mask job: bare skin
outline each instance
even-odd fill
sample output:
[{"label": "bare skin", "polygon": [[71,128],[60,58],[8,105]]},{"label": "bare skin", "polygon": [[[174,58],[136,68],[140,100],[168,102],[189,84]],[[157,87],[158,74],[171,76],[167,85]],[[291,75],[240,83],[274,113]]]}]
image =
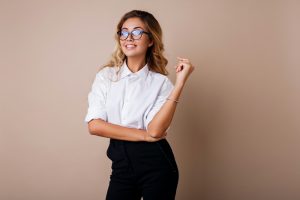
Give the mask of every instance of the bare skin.
[{"label": "bare skin", "polygon": [[158,138],[154,138],[149,135],[146,131],[142,129],[130,128],[110,123],[105,121],[101,119],[92,119],[88,124],[88,126],[90,134],[104,137],[122,140],[131,141],[141,141],[154,142],[162,139],[166,137],[166,133],[163,137]]},{"label": "bare skin", "polygon": [[[171,100],[165,102],[165,103],[157,114],[152,119],[148,126],[148,131],[142,129],[130,128],[110,123],[100,119],[94,119],[89,122],[88,127],[90,134],[110,138],[131,141],[140,141],[155,142],[165,138],[167,134],[166,130],[170,125],[175,112],[177,103]],[[130,34],[125,41],[120,40],[120,43],[122,50],[127,57],[127,65],[132,72],[136,72],[142,68],[146,63],[145,55],[146,57],[147,48],[153,45],[153,43],[145,33],[139,40],[134,40]],[[177,57],[178,61],[177,65],[174,67],[176,71],[176,81],[174,88],[169,96],[170,99],[178,100],[185,84],[189,76],[195,68],[188,59]],[[145,31],[148,31],[142,21],[138,18],[129,18],[123,23],[122,29],[125,29],[130,32],[134,29],[141,29]],[[135,48],[125,48],[129,44],[134,44]]]},{"label": "bare skin", "polygon": [[[153,137],[162,137],[169,126],[170,125],[176,109],[177,103],[178,102],[173,101],[169,100],[171,101],[166,101],[164,104],[148,125],[148,130],[149,134]],[[172,91],[168,98],[172,99],[173,100],[179,100],[179,98],[186,82],[189,75],[193,72],[194,68],[194,67],[190,62],[188,59],[184,58],[176,57],[178,58],[178,62],[176,66],[174,67],[176,70],[176,82]]]}]

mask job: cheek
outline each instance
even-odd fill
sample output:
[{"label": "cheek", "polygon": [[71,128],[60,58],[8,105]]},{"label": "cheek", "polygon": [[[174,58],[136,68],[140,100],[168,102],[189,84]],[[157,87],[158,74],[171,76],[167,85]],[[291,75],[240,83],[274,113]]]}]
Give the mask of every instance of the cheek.
[{"label": "cheek", "polygon": [[125,44],[125,42],[124,41],[120,41],[119,43],[122,48]]},{"label": "cheek", "polygon": [[148,48],[148,41],[144,40],[142,41],[140,41],[138,45],[140,47],[138,48],[144,49],[144,50]]},{"label": "cheek", "polygon": [[139,44],[139,49],[144,50],[145,50],[149,47],[146,46],[148,45],[144,43],[140,45]]}]

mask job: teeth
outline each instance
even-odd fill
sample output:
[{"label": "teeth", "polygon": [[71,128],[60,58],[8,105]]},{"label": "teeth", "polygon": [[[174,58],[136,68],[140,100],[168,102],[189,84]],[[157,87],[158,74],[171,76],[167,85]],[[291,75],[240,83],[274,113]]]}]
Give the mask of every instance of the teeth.
[{"label": "teeth", "polygon": [[135,45],[126,45],[127,48],[131,48],[136,46]]}]

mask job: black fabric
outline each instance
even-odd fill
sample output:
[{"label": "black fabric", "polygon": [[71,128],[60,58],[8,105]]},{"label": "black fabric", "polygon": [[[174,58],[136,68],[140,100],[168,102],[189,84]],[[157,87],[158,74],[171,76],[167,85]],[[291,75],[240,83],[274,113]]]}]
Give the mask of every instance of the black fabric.
[{"label": "black fabric", "polygon": [[111,168],[112,172],[110,176],[110,180],[106,196],[106,200],[140,200],[142,196],[144,200],[174,200],[176,193],[179,177],[179,173],[176,161],[171,147],[166,139],[163,139],[156,142],[146,142],[142,141],[136,142],[119,140],[110,138],[110,142],[107,151],[107,156],[112,162]]}]

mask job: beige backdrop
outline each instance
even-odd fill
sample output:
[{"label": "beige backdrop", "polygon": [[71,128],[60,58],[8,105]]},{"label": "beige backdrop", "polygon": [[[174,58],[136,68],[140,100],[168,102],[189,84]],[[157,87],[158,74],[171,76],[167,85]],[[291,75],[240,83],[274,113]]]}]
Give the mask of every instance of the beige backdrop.
[{"label": "beige backdrop", "polygon": [[0,6],[0,49],[1,77],[0,130],[0,200],[104,200],[108,184],[111,164],[105,153],[110,139],[90,135],[83,121],[87,110],[87,96],[93,79],[100,65],[106,62],[114,47],[113,36],[116,24],[124,13],[133,9],[142,9],[153,13],[163,28],[166,55],[169,61],[170,80],[175,81],[174,67],[177,56],[189,58],[196,68],[185,88],[175,114],[168,137],[178,163],[180,174],[177,196],[177,200],[300,200],[300,119],[300,95],[299,60],[300,44],[299,11],[300,1],[288,1],[264,0],[260,1],[244,0],[160,1],[82,1],[32,1],[8,1],[2,0]]}]

